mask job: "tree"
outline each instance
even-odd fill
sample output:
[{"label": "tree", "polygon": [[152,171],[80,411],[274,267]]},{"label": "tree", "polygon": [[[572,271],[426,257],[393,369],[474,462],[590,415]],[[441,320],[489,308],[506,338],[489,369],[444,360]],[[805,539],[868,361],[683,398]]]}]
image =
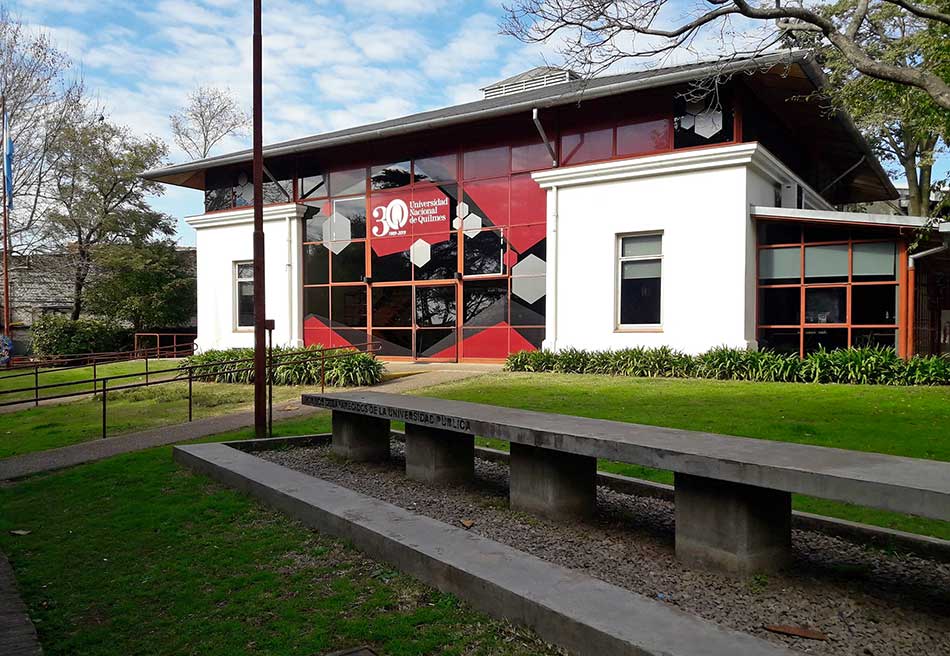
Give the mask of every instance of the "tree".
[{"label": "tree", "polygon": [[10,235],[13,253],[26,254],[45,249],[42,231],[38,229],[51,207],[44,193],[56,163],[52,146],[64,129],[83,113],[83,87],[81,79],[70,75],[72,62],[55,48],[46,34],[32,30],[10,14],[4,5],[0,3],[0,94],[4,98],[12,137],[15,143],[15,162],[13,180],[14,209],[10,214]]},{"label": "tree", "polygon": [[[763,52],[790,38],[814,39],[837,52],[858,74],[923,91],[941,110],[950,111],[950,12],[946,0],[845,0],[805,2],[801,0],[776,0],[752,4],[747,0],[693,0],[692,7],[670,0],[516,0],[506,8],[507,18],[502,30],[528,43],[555,41],[562,44],[561,49],[569,64],[594,73],[628,57],[653,57],[693,46],[704,30],[716,30],[717,35],[748,33],[750,24],[758,28],[755,41],[744,54]],[[880,47],[905,38],[912,34],[926,34],[924,56],[911,60],[896,60]],[[879,21],[884,16],[890,17],[884,24]]]},{"label": "tree", "polygon": [[139,177],[140,172],[160,166],[166,159],[167,147],[162,141],[152,138],[138,139],[127,128],[110,123],[103,117],[86,117],[82,122],[66,128],[51,149],[55,164],[47,192],[51,205],[44,240],[54,250],[67,253],[73,273],[74,293],[72,319],[78,319],[82,311],[84,291],[97,247],[115,244],[143,244],[155,237],[167,237],[174,233],[173,218],[151,209],[145,198],[163,193],[162,185]]},{"label": "tree", "polygon": [[135,331],[181,325],[196,315],[196,282],[194,272],[170,240],[158,240],[144,244],[118,244],[103,246],[95,249],[96,276],[89,284],[86,296],[86,306],[91,313],[131,324]]},{"label": "tree", "polygon": [[203,159],[208,157],[213,147],[223,139],[231,135],[241,136],[246,134],[250,119],[247,113],[243,111],[229,91],[209,86],[196,88],[189,96],[188,105],[178,113],[170,116],[171,126],[175,142],[179,146],[193,159]]}]

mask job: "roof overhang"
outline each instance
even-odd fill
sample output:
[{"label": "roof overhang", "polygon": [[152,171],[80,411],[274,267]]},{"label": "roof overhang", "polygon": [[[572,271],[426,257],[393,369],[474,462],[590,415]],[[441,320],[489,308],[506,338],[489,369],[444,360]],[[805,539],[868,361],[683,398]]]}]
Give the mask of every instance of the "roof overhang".
[{"label": "roof overhang", "polygon": [[[788,220],[821,223],[845,224],[884,227],[919,229],[927,227],[931,222],[926,217],[867,213],[770,207],[766,206],[753,206],[751,210],[752,217],[756,219]],[[940,232],[950,232],[950,224],[941,224],[939,228]]]}]

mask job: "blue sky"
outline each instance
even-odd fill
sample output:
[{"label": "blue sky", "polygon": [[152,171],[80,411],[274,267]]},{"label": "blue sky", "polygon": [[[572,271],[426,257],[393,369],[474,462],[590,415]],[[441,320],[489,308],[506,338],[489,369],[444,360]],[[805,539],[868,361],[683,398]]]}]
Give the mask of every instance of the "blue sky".
[{"label": "blue sky", "polygon": [[[347,127],[480,98],[479,87],[542,63],[558,63],[553,46],[527,46],[498,33],[503,0],[264,0],[264,140],[268,143]],[[171,142],[168,117],[184,102],[188,92],[200,84],[228,87],[249,106],[251,73],[251,0],[145,0],[134,4],[124,0],[17,0],[12,7],[23,21],[49,33],[55,44],[73,58],[89,89],[113,120],[168,141],[173,162],[188,159]],[[178,218],[181,243],[194,243],[194,232],[180,219],[202,212],[201,193],[169,186],[165,195],[153,201],[153,206]],[[248,146],[245,140],[232,139],[217,146],[215,154]],[[693,60],[707,54],[698,43],[695,53],[681,53],[677,59]]]}]

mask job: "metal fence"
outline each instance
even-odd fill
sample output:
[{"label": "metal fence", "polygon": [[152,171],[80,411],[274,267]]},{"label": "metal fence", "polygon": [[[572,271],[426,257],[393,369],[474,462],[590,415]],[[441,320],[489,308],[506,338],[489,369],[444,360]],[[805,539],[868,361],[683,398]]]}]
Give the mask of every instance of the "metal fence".
[{"label": "metal fence", "polygon": [[[107,436],[108,397],[110,393],[165,384],[188,382],[188,421],[192,422],[194,401],[193,386],[195,382],[254,371],[253,357],[202,364],[177,365],[173,368],[149,371],[147,358],[145,371],[126,374],[98,376],[97,361],[94,357],[90,363],[73,365],[40,371],[37,365],[33,365],[31,371],[0,376],[0,380],[25,376],[33,376],[33,385],[0,391],[0,399],[8,395],[29,393],[30,397],[0,402],[0,407],[30,404],[37,406],[43,401],[56,400],[93,395],[100,399],[102,410],[102,439]],[[327,361],[349,355],[356,351],[375,353],[379,347],[378,342],[367,342],[346,347],[310,349],[274,355],[272,347],[268,348],[266,373],[268,389],[268,434],[272,433],[273,411],[273,386],[274,372],[281,367],[319,362],[321,392],[325,391]],[[91,366],[93,370],[93,378],[40,385],[39,376],[45,373],[74,369]],[[61,390],[68,387],[78,387],[82,389],[48,395],[40,394],[49,390]],[[115,382],[143,377],[145,381],[120,383]],[[162,374],[173,374],[168,377],[155,378]]]}]

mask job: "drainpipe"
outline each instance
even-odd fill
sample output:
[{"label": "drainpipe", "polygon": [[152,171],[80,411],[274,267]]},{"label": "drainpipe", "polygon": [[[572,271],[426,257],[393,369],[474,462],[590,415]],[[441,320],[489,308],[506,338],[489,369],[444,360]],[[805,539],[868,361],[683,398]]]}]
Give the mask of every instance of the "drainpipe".
[{"label": "drainpipe", "polygon": [[927,250],[912,254],[908,256],[908,298],[907,321],[906,354],[908,358],[914,356],[914,341],[913,337],[915,318],[915,305],[916,295],[915,291],[916,281],[916,268],[915,264],[917,260],[946,251],[950,248],[947,242],[945,242],[939,246]]}]

